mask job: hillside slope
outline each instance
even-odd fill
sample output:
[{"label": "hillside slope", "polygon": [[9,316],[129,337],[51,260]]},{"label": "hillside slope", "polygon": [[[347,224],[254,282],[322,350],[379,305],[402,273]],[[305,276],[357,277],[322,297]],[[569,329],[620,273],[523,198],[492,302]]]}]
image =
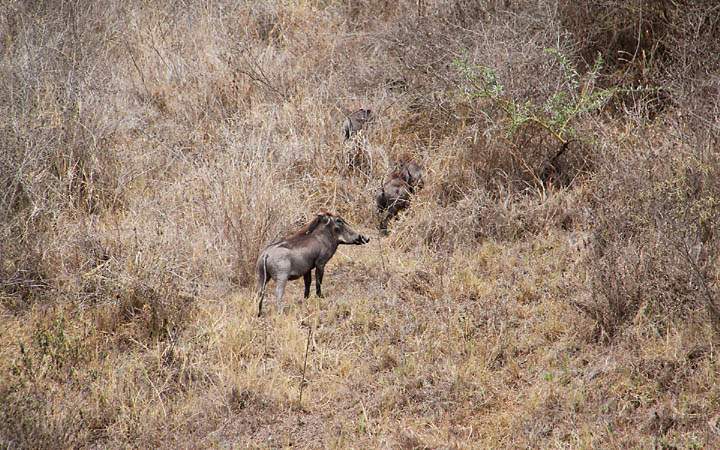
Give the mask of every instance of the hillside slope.
[{"label": "hillside slope", "polygon": [[[720,446],[719,332],[720,116],[720,12],[714,2],[609,0],[582,7],[571,1],[455,1],[138,2],[37,1],[0,5],[0,405],[0,444],[11,447],[257,447],[420,448],[553,447],[596,448]],[[323,298],[302,301],[302,282],[288,284],[288,311],[255,318],[254,263],[264,244],[306,223],[320,207],[335,211],[372,239],[368,246],[342,247],[326,269]],[[402,158],[413,158],[425,167],[425,184],[384,237],[378,232],[374,197],[387,172]],[[346,114],[361,107],[373,109],[376,119],[353,144],[344,143],[340,128]]]}]

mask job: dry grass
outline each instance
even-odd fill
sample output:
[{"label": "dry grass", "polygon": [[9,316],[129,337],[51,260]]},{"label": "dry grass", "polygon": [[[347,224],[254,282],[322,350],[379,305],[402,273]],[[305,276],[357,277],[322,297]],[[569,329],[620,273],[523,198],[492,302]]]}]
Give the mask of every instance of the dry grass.
[{"label": "dry grass", "polygon": [[[107,1],[16,2],[0,7],[0,288],[0,444],[11,447],[347,447],[366,448],[571,447],[575,448],[714,447],[720,445],[717,343],[720,319],[718,124],[720,120],[716,5],[611,0],[581,9],[567,2],[427,2],[420,12],[415,1],[204,2],[181,5]],[[367,246],[342,248],[328,266],[324,298],[301,302],[302,283],[288,285],[289,310],[256,319],[252,267],[263,244],[303,223],[321,206],[337,212],[373,239]],[[560,92],[582,95],[585,89],[619,89],[611,101],[572,120],[573,143],[561,162],[563,182],[551,187],[537,176],[541,165],[559,146],[541,125],[514,125],[490,98],[469,98],[467,81],[452,63],[458,59],[492,68],[504,87],[503,100],[543,106]],[[425,185],[383,238],[378,233],[373,196],[394,160],[410,156],[425,166]],[[350,169],[340,130],[344,111],[370,107],[378,117],[361,139],[362,164]],[[570,90],[562,67],[544,49],[556,48],[579,68],[579,85]],[[586,72],[599,49],[607,62],[592,87]]]}]

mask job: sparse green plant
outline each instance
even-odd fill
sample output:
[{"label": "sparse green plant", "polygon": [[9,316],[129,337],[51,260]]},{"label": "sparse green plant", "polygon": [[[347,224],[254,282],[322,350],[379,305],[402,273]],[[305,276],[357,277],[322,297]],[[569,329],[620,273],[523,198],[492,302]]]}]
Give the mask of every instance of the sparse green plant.
[{"label": "sparse green plant", "polygon": [[59,316],[48,326],[40,326],[35,328],[31,342],[19,342],[19,359],[14,362],[10,369],[12,374],[17,377],[19,383],[42,381],[46,376],[55,379],[63,379],[74,371],[74,366],[81,360],[83,348],[81,339],[69,336],[66,332],[66,320],[65,316]]},{"label": "sparse green plant", "polygon": [[464,83],[462,87],[464,93],[470,100],[485,99],[489,100],[493,106],[499,107],[504,113],[504,129],[509,137],[523,127],[531,124],[538,125],[560,144],[566,144],[569,140],[577,138],[577,131],[574,127],[574,122],[583,115],[599,111],[617,92],[617,87],[601,88],[597,83],[602,71],[604,61],[602,55],[598,54],[593,65],[583,77],[577,69],[559,49],[549,48],[545,52],[554,57],[561,68],[563,81],[559,89],[555,92],[542,104],[537,104],[530,100],[516,99],[507,94],[501,80],[497,76],[496,70],[488,66],[471,64],[465,59],[456,59],[453,64],[462,75]]}]

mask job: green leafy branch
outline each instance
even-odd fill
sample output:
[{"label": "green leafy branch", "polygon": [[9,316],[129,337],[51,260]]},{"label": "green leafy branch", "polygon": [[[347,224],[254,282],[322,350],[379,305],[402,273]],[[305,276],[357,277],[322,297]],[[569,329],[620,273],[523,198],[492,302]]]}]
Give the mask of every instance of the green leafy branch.
[{"label": "green leafy branch", "polygon": [[546,49],[547,53],[553,56],[561,66],[564,80],[562,89],[550,96],[542,105],[538,105],[529,100],[522,102],[516,100],[507,94],[494,69],[483,65],[471,65],[464,59],[455,60],[454,64],[466,81],[464,88],[465,94],[471,99],[488,99],[504,112],[508,120],[506,130],[508,135],[512,135],[523,126],[530,123],[540,126],[562,145],[566,144],[577,134],[571,124],[580,116],[600,109],[616,94],[617,88],[602,89],[596,83],[604,63],[601,54],[597,57],[590,71],[586,74],[584,84],[580,74],[564,54],[555,49]]}]

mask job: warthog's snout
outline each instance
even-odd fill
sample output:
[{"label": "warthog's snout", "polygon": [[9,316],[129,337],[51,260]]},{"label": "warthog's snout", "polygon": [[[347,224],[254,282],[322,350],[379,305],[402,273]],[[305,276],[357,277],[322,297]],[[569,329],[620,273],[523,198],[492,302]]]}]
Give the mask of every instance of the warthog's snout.
[{"label": "warthog's snout", "polygon": [[359,235],[357,239],[354,242],[354,244],[358,245],[362,245],[368,243],[370,240],[370,238],[366,236],[362,235]]}]

